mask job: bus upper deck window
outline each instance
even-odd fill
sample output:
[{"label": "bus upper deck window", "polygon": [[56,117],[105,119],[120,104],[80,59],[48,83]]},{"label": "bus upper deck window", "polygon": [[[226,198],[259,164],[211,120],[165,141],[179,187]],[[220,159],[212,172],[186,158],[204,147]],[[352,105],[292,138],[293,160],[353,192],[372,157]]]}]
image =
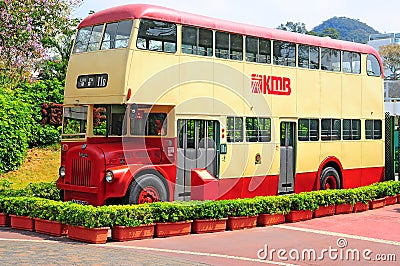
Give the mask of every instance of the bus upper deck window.
[{"label": "bus upper deck window", "polygon": [[140,23],[138,36],[137,43],[137,48],[145,50],[160,51],[174,53],[176,52],[177,34],[177,29],[175,24],[171,23],[164,22],[144,19],[142,19]]},{"label": "bus upper deck window", "polygon": [[378,60],[374,55],[370,54],[368,54],[367,59],[367,74],[370,76],[377,76],[377,77],[381,76],[381,70],[380,65]]},{"label": "bus upper deck window", "polygon": [[[102,29],[102,25],[100,25],[95,27],[91,26],[90,26],[79,29],[76,39],[73,51],[74,53],[78,53],[87,52],[90,45],[90,51],[91,49],[92,51],[95,46],[96,41],[97,39],[97,45],[100,39],[98,33],[99,29],[100,31],[100,36],[102,31],[98,28],[101,27]],[[93,34],[93,31],[94,27],[95,29]]]},{"label": "bus upper deck window", "polygon": [[125,48],[128,47],[132,26],[133,21],[131,20],[125,20],[127,21],[123,21],[112,23],[107,23],[102,42],[101,48],[102,50],[111,49]]}]

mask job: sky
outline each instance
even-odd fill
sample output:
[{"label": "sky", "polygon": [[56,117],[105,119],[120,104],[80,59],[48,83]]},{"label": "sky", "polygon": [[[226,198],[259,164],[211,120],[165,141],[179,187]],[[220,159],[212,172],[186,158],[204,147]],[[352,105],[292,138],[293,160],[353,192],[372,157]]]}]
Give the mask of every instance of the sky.
[{"label": "sky", "polygon": [[73,16],[83,18],[87,16],[91,10],[98,11],[115,6],[138,3],[158,5],[178,10],[205,16],[271,28],[275,28],[289,21],[305,23],[307,30],[310,30],[325,21],[335,16],[339,17],[343,16],[354,19],[357,19],[365,23],[381,33],[387,33],[400,32],[400,15],[399,17],[400,4],[399,0],[293,0],[249,0],[245,1],[233,0],[201,0],[197,1],[183,0],[144,0],[140,1],[130,0],[84,0],[82,5],[74,11]]}]

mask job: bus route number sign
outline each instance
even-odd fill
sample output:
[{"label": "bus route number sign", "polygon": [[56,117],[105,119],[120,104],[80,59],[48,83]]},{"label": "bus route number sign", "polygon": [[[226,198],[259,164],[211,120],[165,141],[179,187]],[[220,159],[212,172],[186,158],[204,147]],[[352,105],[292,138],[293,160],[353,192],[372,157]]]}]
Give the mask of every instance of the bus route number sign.
[{"label": "bus route number sign", "polygon": [[90,75],[82,75],[78,76],[77,83],[77,87],[78,89],[85,88],[97,88],[106,87],[108,82],[108,74],[92,74]]}]

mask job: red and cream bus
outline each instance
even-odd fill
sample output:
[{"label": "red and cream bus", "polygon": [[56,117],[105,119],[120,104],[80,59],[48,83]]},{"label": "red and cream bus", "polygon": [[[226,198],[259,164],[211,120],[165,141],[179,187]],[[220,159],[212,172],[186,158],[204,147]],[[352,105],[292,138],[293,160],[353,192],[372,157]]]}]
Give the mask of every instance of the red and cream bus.
[{"label": "red and cream bus", "polygon": [[228,199],[301,192],[322,189],[348,188],[366,185],[384,180],[384,113],[382,64],[377,52],[367,45],[293,33],[210,18],[151,5],[131,4],[97,12],[84,19],[79,25],[67,72],[63,118],[62,152],[58,186],[63,192],[65,200],[98,205],[114,202],[131,203],[182,200]]}]

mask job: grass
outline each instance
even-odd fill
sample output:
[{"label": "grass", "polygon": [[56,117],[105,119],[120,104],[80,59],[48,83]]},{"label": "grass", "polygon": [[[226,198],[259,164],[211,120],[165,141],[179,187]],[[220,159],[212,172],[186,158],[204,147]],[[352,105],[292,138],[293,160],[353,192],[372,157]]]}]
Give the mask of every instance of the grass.
[{"label": "grass", "polygon": [[48,182],[57,180],[58,176],[58,171],[60,164],[60,150],[59,145],[50,147],[42,148],[37,148],[29,149],[26,157],[23,164],[19,169],[15,171],[11,171],[0,175],[0,181],[5,179],[11,182],[11,188],[17,189],[26,187],[30,183],[44,182]]}]

